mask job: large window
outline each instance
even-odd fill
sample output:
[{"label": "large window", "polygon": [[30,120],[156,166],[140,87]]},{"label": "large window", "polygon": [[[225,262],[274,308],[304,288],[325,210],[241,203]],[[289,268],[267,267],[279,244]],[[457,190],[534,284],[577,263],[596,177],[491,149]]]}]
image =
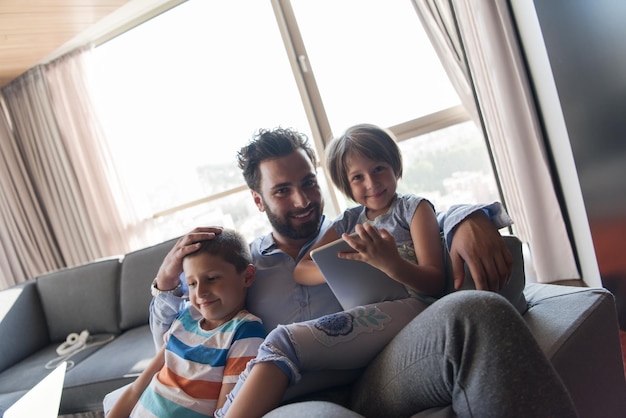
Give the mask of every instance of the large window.
[{"label": "large window", "polygon": [[[432,200],[439,209],[445,209],[451,204],[499,200],[483,136],[464,112],[409,0],[304,0],[280,1],[240,0],[222,1],[190,0],[95,48],[98,72],[94,76],[98,105],[120,176],[124,179],[137,210],[146,218],[153,218],[158,240],[181,234],[196,226],[220,224],[239,228],[250,238],[269,230],[266,218],[254,206],[236,164],[235,153],[259,128],[294,127],[306,133],[314,142],[321,156],[324,142],[354,123],[369,122],[393,129],[408,122],[414,131],[404,132],[400,139],[405,161],[405,177],[399,191],[421,194]],[[332,217],[351,202],[335,196],[319,171],[326,195],[327,214]],[[453,120],[432,133],[421,121],[436,119]]]}]

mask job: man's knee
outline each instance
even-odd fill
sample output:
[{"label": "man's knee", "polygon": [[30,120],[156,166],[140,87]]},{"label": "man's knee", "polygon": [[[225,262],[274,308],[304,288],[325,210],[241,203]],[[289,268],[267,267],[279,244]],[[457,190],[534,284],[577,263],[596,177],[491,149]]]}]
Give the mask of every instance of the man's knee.
[{"label": "man's knee", "polygon": [[462,291],[458,291],[448,295],[434,303],[430,308],[432,313],[447,317],[454,317],[459,316],[463,318],[474,318],[479,319],[483,317],[491,318],[495,315],[516,315],[517,313],[513,305],[502,296],[494,292],[489,291],[467,290]]}]

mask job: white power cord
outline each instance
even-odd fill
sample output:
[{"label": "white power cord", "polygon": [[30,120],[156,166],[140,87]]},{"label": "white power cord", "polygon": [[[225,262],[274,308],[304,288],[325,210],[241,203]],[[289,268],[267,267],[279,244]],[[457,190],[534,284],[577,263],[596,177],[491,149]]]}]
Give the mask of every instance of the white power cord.
[{"label": "white power cord", "polygon": [[63,356],[67,355],[84,347],[86,344],[89,337],[89,330],[84,330],[79,334],[75,333],[71,333],[67,336],[66,341],[59,346],[56,351],[59,356]]},{"label": "white power cord", "polygon": [[78,353],[90,347],[104,344],[114,339],[112,335],[98,341],[93,337],[91,337],[88,330],[83,330],[80,334],[76,333],[71,333],[67,336],[66,341],[61,344],[57,347],[56,352],[59,356],[49,361],[45,366],[46,369],[54,369],[62,362],[67,361],[67,371],[75,365],[75,363],[69,359]]}]

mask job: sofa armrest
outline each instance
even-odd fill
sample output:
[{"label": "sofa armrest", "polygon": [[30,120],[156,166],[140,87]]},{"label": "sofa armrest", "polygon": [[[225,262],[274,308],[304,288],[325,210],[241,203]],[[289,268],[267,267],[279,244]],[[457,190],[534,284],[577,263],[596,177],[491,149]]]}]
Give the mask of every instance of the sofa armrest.
[{"label": "sofa armrest", "polygon": [[620,417],[626,409],[626,385],[614,297],[610,292],[601,288],[584,288],[542,284],[528,284],[525,291],[529,307],[524,318],[545,354],[551,361],[569,391],[581,417]]},{"label": "sofa armrest", "polygon": [[[20,284],[0,292],[0,354],[0,372],[29,356],[49,344],[47,325],[37,289],[36,281],[32,280]],[[28,326],[28,332],[24,331],[24,326]]]}]

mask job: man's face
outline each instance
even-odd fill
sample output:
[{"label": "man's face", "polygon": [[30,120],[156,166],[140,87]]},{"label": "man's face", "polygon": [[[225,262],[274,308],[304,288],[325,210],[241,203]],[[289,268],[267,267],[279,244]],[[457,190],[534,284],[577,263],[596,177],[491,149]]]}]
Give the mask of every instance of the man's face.
[{"label": "man's face", "polygon": [[264,161],[258,166],[261,174],[260,193],[252,191],[255,203],[260,210],[266,212],[275,234],[280,235],[274,239],[286,238],[294,240],[309,239],[316,233],[320,225],[323,208],[323,200],[318,183],[314,166],[303,151],[298,151],[283,157]]}]

